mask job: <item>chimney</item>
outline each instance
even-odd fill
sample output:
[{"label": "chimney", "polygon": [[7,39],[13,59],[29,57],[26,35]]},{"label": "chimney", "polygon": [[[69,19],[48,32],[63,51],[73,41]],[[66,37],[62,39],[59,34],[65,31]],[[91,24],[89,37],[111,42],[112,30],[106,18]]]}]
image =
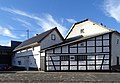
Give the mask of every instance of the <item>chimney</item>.
[{"label": "chimney", "polygon": [[36,34],[37,37],[39,34]]}]

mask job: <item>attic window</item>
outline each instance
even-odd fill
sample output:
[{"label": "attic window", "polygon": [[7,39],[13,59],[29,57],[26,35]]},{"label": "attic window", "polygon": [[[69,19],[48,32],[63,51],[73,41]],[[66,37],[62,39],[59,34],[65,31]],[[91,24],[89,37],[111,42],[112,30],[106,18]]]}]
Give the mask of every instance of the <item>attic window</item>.
[{"label": "attic window", "polygon": [[80,33],[84,33],[84,29],[80,29]]},{"label": "attic window", "polygon": [[51,40],[55,40],[56,38],[55,34],[51,34]]},{"label": "attic window", "polygon": [[119,44],[119,39],[117,39],[117,44]]}]

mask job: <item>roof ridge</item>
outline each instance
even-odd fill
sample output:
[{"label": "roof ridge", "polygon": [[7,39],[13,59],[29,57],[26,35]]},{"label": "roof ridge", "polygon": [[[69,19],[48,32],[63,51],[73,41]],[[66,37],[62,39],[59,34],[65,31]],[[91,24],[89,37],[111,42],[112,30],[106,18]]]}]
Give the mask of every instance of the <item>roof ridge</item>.
[{"label": "roof ridge", "polygon": [[75,26],[76,25],[84,22],[89,21],[96,24],[97,25],[105,29],[108,29],[110,31],[116,31],[114,30],[113,30],[104,26],[103,26],[99,24],[94,21],[91,20],[87,18],[87,19],[84,20],[79,22],[74,23],[70,29],[65,37],[66,40],[68,36]]},{"label": "roof ridge", "polygon": [[[25,47],[25,46],[28,46],[29,44],[32,44],[32,43],[39,43],[41,40],[43,40],[46,36],[47,35],[52,32],[53,30],[57,29],[57,27],[51,29],[41,33],[39,35],[36,35],[36,36],[32,37],[22,42],[20,45],[18,45],[14,50],[15,51],[21,47]],[[38,37],[40,37],[39,40]],[[41,36],[41,37],[40,37]],[[38,39],[38,40],[37,39]],[[30,41],[31,40],[31,41]],[[27,42],[27,43],[26,43]]]}]

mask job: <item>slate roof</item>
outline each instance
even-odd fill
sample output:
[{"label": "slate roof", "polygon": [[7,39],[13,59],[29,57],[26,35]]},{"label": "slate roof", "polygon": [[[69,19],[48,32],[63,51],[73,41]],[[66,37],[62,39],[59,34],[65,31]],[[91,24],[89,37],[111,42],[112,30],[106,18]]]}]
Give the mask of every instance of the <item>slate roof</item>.
[{"label": "slate roof", "polygon": [[0,51],[12,51],[12,48],[7,46],[0,46]]},{"label": "slate roof", "polygon": [[60,33],[57,28],[57,27],[54,28],[47,31],[37,35],[29,39],[24,41],[13,50],[13,51],[17,51],[23,49],[28,48],[32,46],[37,45],[47,36],[54,30],[56,30],[62,39],[63,39],[62,35]]},{"label": "slate roof", "polygon": [[74,37],[67,39],[64,40],[64,42],[51,46],[47,48],[41,50],[47,50],[58,47],[66,45],[71,44],[78,42],[81,42],[85,40],[99,36],[104,35],[106,34],[115,32],[119,34],[120,36],[119,32],[115,31],[109,31],[111,32],[106,32],[93,35],[83,37],[82,35]]}]

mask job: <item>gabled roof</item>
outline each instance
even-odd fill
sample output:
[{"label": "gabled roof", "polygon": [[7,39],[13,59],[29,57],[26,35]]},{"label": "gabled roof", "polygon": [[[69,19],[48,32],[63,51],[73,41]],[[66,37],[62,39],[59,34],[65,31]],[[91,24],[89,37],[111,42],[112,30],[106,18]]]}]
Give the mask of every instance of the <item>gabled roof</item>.
[{"label": "gabled roof", "polygon": [[28,48],[39,45],[40,42],[49,35],[52,31],[56,30],[59,35],[63,41],[64,39],[62,35],[61,35],[57,28],[57,27],[54,28],[47,31],[37,35],[29,39],[24,41],[13,50],[14,51],[16,51]]},{"label": "gabled roof", "polygon": [[81,36],[74,37],[67,39],[63,42],[49,47],[41,50],[47,50],[58,47],[66,45],[71,44],[78,42],[81,42],[85,40],[99,36],[111,33],[116,32],[114,33],[119,33],[115,31],[109,31],[111,32],[106,32],[97,34],[84,37],[80,35]]},{"label": "gabled roof", "polygon": [[102,27],[103,28],[108,29],[110,31],[115,31],[113,30],[108,28],[96,23],[97,22],[93,22],[93,21],[89,19],[85,19],[85,20],[78,22],[74,23],[68,32],[65,38],[66,40],[67,38],[72,31],[74,27],[78,24],[80,24],[84,22],[89,21],[97,25]]}]

